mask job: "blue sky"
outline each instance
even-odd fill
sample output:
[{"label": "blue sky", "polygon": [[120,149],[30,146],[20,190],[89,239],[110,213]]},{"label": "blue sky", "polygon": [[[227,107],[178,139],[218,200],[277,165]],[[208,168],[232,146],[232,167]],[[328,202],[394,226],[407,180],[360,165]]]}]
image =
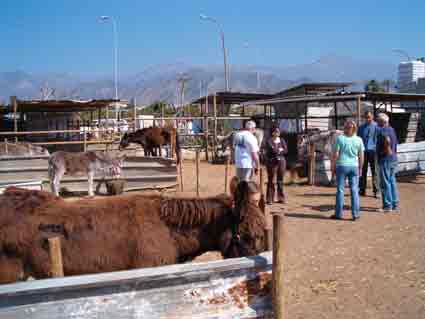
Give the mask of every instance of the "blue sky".
[{"label": "blue sky", "polygon": [[[1,41],[0,62],[0,71],[21,70],[31,72],[65,72],[81,74],[108,74],[112,67],[112,25],[98,23],[96,17],[103,15],[113,15],[118,22],[119,38],[119,62],[121,75],[140,71],[147,66],[165,63],[184,62],[190,64],[220,64],[222,60],[217,29],[212,23],[200,21],[199,14],[204,13],[217,18],[224,27],[231,64],[285,65],[311,62],[321,56],[329,53],[369,60],[381,60],[396,64],[401,58],[390,51],[394,48],[403,48],[414,56],[425,55],[423,44],[425,32],[425,0],[351,1],[320,0],[288,1],[190,0],[170,1],[124,0],[118,1],[102,0],[0,0],[0,37]],[[250,48],[243,47],[245,42],[249,42]]]}]

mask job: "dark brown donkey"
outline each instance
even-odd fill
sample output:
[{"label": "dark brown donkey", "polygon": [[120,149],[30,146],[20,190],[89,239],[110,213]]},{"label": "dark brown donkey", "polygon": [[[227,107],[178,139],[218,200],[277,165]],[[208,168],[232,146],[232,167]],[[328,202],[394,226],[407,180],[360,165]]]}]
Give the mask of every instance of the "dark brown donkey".
[{"label": "dark brown donkey", "polygon": [[84,199],[76,201],[66,201],[47,192],[14,188],[8,188],[0,197],[0,278],[0,284],[12,282],[32,276],[37,279],[49,277],[51,266],[47,243],[49,237],[58,236],[61,240],[64,276],[115,271],[172,264],[189,260],[207,251],[220,251],[225,258],[230,258],[255,255],[265,250],[265,241],[264,232],[266,224],[265,216],[255,203],[250,200],[253,189],[244,181],[236,186],[233,209],[231,198],[222,196],[205,198],[179,198],[156,194],[129,194],[98,199]]},{"label": "dark brown donkey", "polygon": [[[161,147],[165,145],[174,145],[175,152],[178,164],[180,162],[181,154],[179,141],[177,132],[175,128],[170,128],[151,127],[147,128],[143,128],[131,133],[125,133],[120,142],[120,149],[124,149],[131,143],[135,143],[139,144],[143,147],[145,156],[161,156]],[[157,154],[157,149],[159,150],[159,154]]]}]

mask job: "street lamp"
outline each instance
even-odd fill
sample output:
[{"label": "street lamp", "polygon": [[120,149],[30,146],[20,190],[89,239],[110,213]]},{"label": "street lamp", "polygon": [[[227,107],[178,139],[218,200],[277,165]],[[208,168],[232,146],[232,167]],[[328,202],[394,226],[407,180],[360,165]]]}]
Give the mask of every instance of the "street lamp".
[{"label": "street lamp", "polygon": [[400,55],[405,56],[408,60],[409,63],[411,60],[411,58],[407,51],[399,49],[394,49],[392,50],[394,53],[398,53]]},{"label": "street lamp", "polygon": [[[105,22],[112,21],[113,31],[114,53],[114,73],[115,93],[115,100],[118,101],[118,36],[117,25],[116,21],[113,16],[100,16],[99,21],[101,22]],[[115,103],[116,117],[117,120],[118,118],[118,105],[119,104]]]},{"label": "street lamp", "polygon": [[[257,90],[260,90],[261,86],[260,77],[260,72],[258,69],[256,73],[257,77]],[[261,55],[261,51],[258,47],[257,52],[257,56],[258,54],[257,61],[258,59],[257,64],[259,60],[259,58]],[[247,42],[245,42],[244,45],[244,47],[249,49],[250,48],[251,48],[250,44]],[[258,68],[258,65],[257,66]]]},{"label": "street lamp", "polygon": [[211,17],[207,16],[203,14],[200,14],[200,19],[212,22],[217,25],[219,29],[222,46],[223,53],[224,67],[225,87],[226,92],[229,92],[228,68],[227,63],[227,51],[225,46],[224,33],[222,26],[217,20]]}]

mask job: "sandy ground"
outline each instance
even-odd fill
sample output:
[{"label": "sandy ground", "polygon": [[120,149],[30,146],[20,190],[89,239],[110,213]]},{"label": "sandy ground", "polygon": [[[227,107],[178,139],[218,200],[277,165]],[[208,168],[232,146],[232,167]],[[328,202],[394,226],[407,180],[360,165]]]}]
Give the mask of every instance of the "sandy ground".
[{"label": "sandy ground", "polygon": [[[335,189],[326,187],[296,186],[287,186],[288,205],[276,204],[268,208],[268,212],[284,211],[287,234],[287,303],[289,318],[293,319],[298,318],[398,318],[425,319],[425,178],[421,177],[417,179],[400,181],[399,187],[401,195],[401,214],[385,214],[376,212],[381,202],[371,197],[361,197],[361,219],[352,223],[348,205],[343,222],[327,218],[333,214]],[[201,196],[208,196],[224,192],[224,165],[213,165],[201,162],[200,187]],[[184,161],[184,192],[196,192],[195,166],[193,162]],[[220,258],[217,253],[207,253],[197,260],[208,260]],[[230,175],[234,176],[234,167],[230,168]],[[349,196],[345,202],[349,205]],[[268,218],[271,224],[270,214]]]}]

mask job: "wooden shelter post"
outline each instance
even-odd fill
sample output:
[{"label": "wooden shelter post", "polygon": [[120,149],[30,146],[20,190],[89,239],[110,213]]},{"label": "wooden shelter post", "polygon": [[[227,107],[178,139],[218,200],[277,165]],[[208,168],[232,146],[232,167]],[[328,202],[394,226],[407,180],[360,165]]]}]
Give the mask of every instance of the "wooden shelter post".
[{"label": "wooden shelter post", "polygon": [[208,94],[206,97],[206,112],[204,116],[203,124],[204,132],[205,148],[205,152],[206,160],[208,163],[209,159],[208,148],[209,144],[208,137],[208,116],[209,112],[208,105]]},{"label": "wooden shelter post", "polygon": [[309,162],[308,178],[308,182],[311,186],[315,185],[315,173],[316,169],[315,165],[316,163],[316,159],[315,144],[314,143],[309,143],[308,146],[308,158]]},{"label": "wooden shelter post", "polygon": [[296,113],[296,119],[297,133],[300,133],[301,131],[300,123],[300,119],[299,104],[297,103],[295,103]]},{"label": "wooden shelter post", "polygon": [[338,123],[338,112],[337,103],[335,100],[334,105],[334,118],[335,124],[335,128],[337,131],[339,126]]},{"label": "wooden shelter post", "polygon": [[213,135],[214,133],[213,142],[213,158],[215,159],[217,152],[216,147],[217,147],[216,143],[217,135],[217,108],[216,93],[214,93],[213,100],[213,108],[214,124],[214,128]]},{"label": "wooden shelter post", "polygon": [[361,97],[359,97],[361,96],[357,97],[357,105],[356,103],[357,111],[357,127],[359,127],[361,123]]},{"label": "wooden shelter post", "polygon": [[15,96],[11,96],[11,104],[13,109],[14,119],[14,132],[18,132],[18,128],[17,117],[18,106],[17,97]]},{"label": "wooden shelter post", "polygon": [[196,152],[196,190],[197,196],[199,199],[200,195],[200,173],[199,168],[200,160],[199,153],[199,149],[197,149]]}]

